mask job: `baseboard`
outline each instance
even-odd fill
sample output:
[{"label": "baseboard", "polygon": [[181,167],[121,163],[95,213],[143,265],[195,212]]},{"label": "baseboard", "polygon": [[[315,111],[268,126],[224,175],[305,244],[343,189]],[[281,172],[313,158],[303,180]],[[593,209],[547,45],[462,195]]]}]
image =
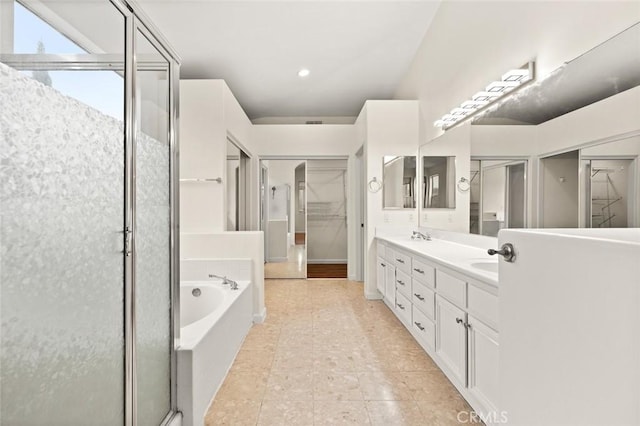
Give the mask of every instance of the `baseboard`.
[{"label": "baseboard", "polygon": [[347,259],[308,259],[306,264],[348,264],[348,263]]},{"label": "baseboard", "polygon": [[272,263],[277,262],[285,262],[289,259],[286,257],[272,257],[267,260],[267,263],[272,262]]},{"label": "baseboard", "polygon": [[378,292],[366,292],[365,290],[365,298],[368,300],[379,300],[383,299],[383,296]]},{"label": "baseboard", "polygon": [[265,322],[267,314],[267,310],[265,306],[262,311],[260,313],[256,314],[253,315],[253,323],[256,324],[260,324]]}]

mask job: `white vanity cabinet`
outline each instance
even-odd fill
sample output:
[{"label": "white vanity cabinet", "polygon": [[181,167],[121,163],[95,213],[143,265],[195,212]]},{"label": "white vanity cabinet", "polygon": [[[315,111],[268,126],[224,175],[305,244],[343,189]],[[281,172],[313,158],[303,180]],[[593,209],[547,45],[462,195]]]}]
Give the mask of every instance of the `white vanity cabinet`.
[{"label": "white vanity cabinet", "polygon": [[442,363],[448,371],[461,386],[466,386],[467,350],[467,320],[465,312],[439,295],[436,295],[436,353]]},{"label": "white vanity cabinet", "polygon": [[482,404],[488,412],[497,412],[497,408],[499,379],[499,372],[498,368],[499,360],[499,346],[498,333],[479,320],[468,314],[467,322],[468,356],[468,381],[467,386],[469,390]]},{"label": "white vanity cabinet", "polygon": [[[455,268],[450,264],[443,264],[439,259],[413,252],[393,243],[387,243],[383,249],[384,257],[378,257],[378,288],[385,296],[385,301],[422,347],[432,358],[475,410],[482,413],[497,412],[499,346],[498,290],[495,283],[487,283],[464,273],[464,269]],[[480,254],[474,251],[471,256]],[[384,292],[381,290],[384,281]]]}]

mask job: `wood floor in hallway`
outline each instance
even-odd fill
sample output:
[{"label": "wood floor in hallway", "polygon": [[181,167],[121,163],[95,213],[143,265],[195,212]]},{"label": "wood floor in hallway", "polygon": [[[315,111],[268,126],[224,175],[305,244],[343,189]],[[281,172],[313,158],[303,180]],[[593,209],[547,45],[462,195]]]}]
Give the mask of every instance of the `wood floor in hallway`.
[{"label": "wood floor in hallway", "polygon": [[389,426],[414,425],[418,426],[456,425],[468,418],[471,408],[388,308],[380,301],[369,301],[364,298],[362,283],[340,280],[265,280],[265,296],[268,313],[266,322],[251,329],[225,381],[208,411],[206,425],[379,425]]}]

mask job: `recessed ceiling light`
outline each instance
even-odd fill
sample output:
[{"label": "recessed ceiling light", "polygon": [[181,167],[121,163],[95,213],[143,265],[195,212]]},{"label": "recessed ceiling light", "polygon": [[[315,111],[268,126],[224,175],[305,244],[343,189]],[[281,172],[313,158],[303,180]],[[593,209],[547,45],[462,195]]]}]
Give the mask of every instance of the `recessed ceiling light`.
[{"label": "recessed ceiling light", "polygon": [[298,76],[301,77],[307,77],[310,73],[309,69],[303,68],[298,72]]}]

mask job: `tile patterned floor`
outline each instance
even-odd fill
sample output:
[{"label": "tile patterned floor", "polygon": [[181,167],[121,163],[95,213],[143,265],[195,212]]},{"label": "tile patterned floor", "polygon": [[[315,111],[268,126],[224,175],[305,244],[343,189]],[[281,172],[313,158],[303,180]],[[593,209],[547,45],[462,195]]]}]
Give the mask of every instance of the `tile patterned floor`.
[{"label": "tile patterned floor", "polygon": [[303,279],[307,277],[306,252],[306,245],[294,245],[288,247],[288,254],[287,261],[281,262],[271,262],[265,263],[264,270],[265,278],[270,279],[275,279],[294,278]]},{"label": "tile patterned floor", "polygon": [[266,322],[251,329],[229,374],[208,411],[206,425],[377,425],[386,426],[417,425],[421,426],[458,425],[457,413],[472,410],[438,368],[391,312],[381,301],[367,301],[363,296],[362,284],[343,280],[266,280],[265,293],[268,317]]}]

